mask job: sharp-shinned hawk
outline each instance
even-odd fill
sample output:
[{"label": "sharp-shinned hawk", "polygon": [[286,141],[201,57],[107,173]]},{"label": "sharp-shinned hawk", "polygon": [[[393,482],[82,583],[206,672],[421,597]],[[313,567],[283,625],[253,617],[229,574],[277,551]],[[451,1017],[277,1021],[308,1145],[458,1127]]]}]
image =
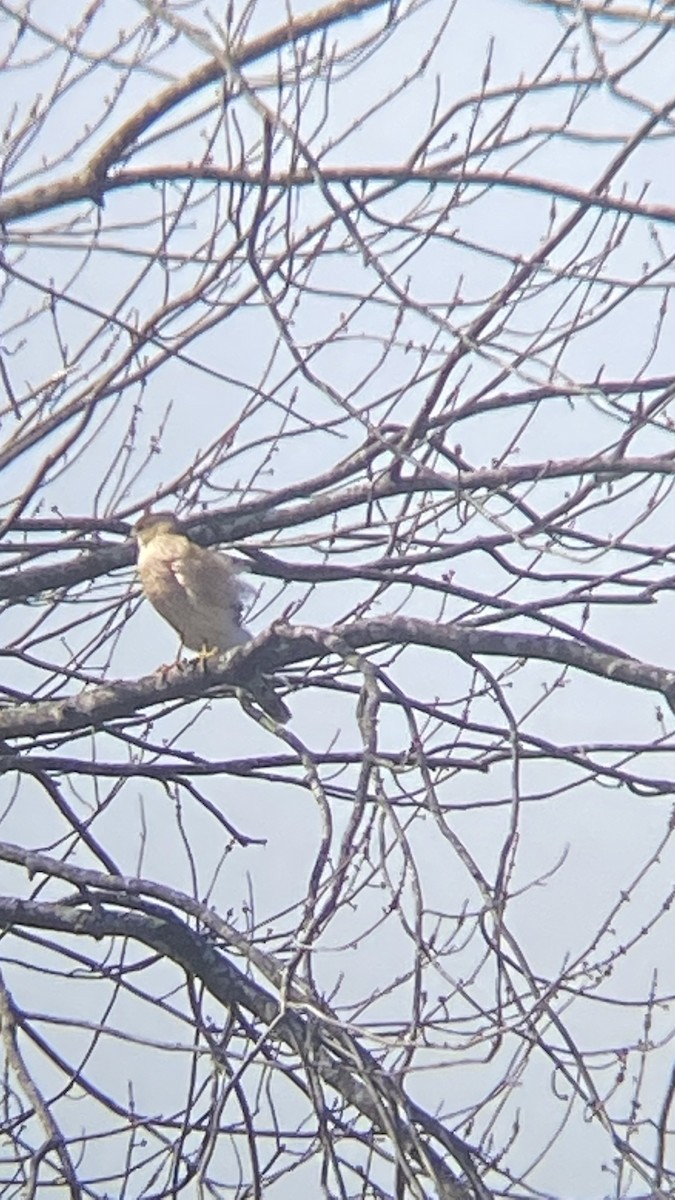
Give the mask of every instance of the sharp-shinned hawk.
[{"label": "sharp-shinned hawk", "polygon": [[[251,636],[241,623],[243,586],[239,579],[237,565],[228,557],[214,550],[200,547],[181,531],[177,518],[172,513],[159,512],[145,514],[135,525],[134,534],[138,543],[138,570],[144,594],[158,612],[177,632],[184,646],[205,656],[210,652],[225,651],[251,640]],[[284,722],[290,718],[290,712],[264,677],[255,674],[247,683],[246,688],[266,712],[277,721]]]}]

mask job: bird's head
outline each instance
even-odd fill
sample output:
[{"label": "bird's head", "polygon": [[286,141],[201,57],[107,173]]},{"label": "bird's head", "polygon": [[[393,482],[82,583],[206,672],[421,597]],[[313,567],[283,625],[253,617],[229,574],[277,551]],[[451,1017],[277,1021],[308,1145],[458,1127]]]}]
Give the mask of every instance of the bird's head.
[{"label": "bird's head", "polygon": [[180,526],[175,514],[168,512],[145,513],[134,525],[133,532],[140,546],[146,545],[154,539],[159,534],[175,533],[180,532]]}]

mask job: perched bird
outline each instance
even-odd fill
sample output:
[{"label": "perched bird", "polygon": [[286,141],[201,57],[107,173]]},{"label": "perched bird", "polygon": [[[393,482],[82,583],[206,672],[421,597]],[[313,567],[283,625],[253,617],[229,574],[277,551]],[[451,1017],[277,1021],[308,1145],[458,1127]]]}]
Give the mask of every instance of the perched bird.
[{"label": "perched bird", "polygon": [[[179,634],[182,646],[197,651],[204,657],[211,653],[228,650],[251,640],[251,636],[241,623],[243,586],[239,579],[237,565],[228,557],[214,550],[200,547],[181,531],[177,518],[171,512],[146,513],[135,525],[134,534],[138,543],[138,570],[144,594],[158,612]],[[273,719],[284,723],[290,718],[290,712],[264,676],[256,675],[247,682],[246,689]]]}]

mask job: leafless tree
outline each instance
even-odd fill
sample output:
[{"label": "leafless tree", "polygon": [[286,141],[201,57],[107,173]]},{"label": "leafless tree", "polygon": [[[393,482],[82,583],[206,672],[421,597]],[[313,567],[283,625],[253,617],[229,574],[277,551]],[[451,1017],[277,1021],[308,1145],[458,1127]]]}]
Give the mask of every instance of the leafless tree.
[{"label": "leafless tree", "polygon": [[[652,0],[333,0],[320,7],[233,0],[220,13],[192,0],[2,0],[1,574],[4,641],[0,712],[3,1109],[0,1178],[2,1196],[145,1197],[534,1198],[671,1197],[675,1185],[672,950],[675,651],[669,637],[675,558],[673,533],[675,8]],[[230,550],[249,572],[251,644],[206,662],[173,662],[174,642],[138,591],[132,525],[149,508],[177,511],[195,541]],[[294,716],[284,728],[258,710],[245,684],[261,668],[274,675]]]}]

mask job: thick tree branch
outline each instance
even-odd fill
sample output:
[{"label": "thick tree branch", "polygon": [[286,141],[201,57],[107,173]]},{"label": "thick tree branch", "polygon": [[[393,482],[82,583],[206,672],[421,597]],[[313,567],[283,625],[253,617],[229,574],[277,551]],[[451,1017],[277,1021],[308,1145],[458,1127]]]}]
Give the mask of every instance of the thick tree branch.
[{"label": "thick tree branch", "polygon": [[[487,170],[470,170],[464,164],[426,167],[406,165],[376,166],[355,164],[322,168],[322,179],[327,184],[336,184],[354,188],[383,183],[402,185],[441,184],[499,188],[543,194],[550,197],[586,205],[601,211],[622,213],[668,224],[675,224],[675,207],[607,194],[589,196],[587,191],[556,179]],[[284,191],[315,185],[315,175],[307,169],[297,169],[291,172],[278,172],[263,176],[249,170],[221,167],[203,163],[169,164],[120,170],[106,182],[107,191],[179,182],[213,182]]]},{"label": "thick tree branch", "polygon": [[[143,134],[183,102],[204,88],[224,79],[220,62],[210,59],[181,80],[163,90],[119,127],[91,158],[83,169],[66,178],[5,199],[0,205],[0,226],[62,205],[89,200],[102,205],[108,185],[106,175],[117,162],[126,157]],[[339,0],[302,17],[298,16],[240,48],[233,56],[239,68],[243,68],[279,50],[369,10],[388,7],[388,0]]]},{"label": "thick tree branch", "polygon": [[[479,1180],[468,1145],[407,1098],[395,1081],[357,1041],[334,1021],[324,1021],[319,1011],[302,1016],[287,1003],[282,1005],[273,995],[236,967],[208,938],[191,928],[171,910],[147,903],[141,912],[129,908],[130,898],[126,891],[111,892],[108,887],[77,906],[0,897],[0,921],[5,928],[29,927],[98,939],[120,937],[140,942],[202,982],[208,993],[228,1009],[240,1005],[267,1029],[267,1041],[284,1043],[297,1054],[381,1133],[389,1134],[394,1126],[397,1144],[417,1167],[431,1174],[443,1200],[490,1200],[490,1194]],[[439,1152],[420,1140],[419,1133],[440,1142],[441,1150],[450,1153],[471,1180],[471,1185],[457,1179]]]},{"label": "thick tree branch", "polygon": [[[278,502],[285,503],[286,494],[269,496],[264,501],[222,514],[213,513],[185,523],[186,530],[201,544],[211,545],[224,541],[234,543],[267,531],[295,527],[360,505],[421,492],[454,493],[458,498],[479,491],[495,492],[500,489],[547,479],[597,477],[598,484],[635,474],[675,476],[675,454],[616,459],[602,455],[585,458],[527,463],[498,468],[462,470],[449,474],[422,468],[407,476],[384,472],[374,480],[366,479],[337,490],[331,490],[289,507],[275,507]],[[131,539],[126,545],[106,547],[47,567],[35,567],[0,577],[0,599],[20,600],[80,583],[131,565],[137,553]],[[362,452],[370,459],[387,447],[370,443]],[[392,444],[391,451],[394,456],[397,448]]]},{"label": "thick tree branch", "polygon": [[[176,699],[203,697],[220,688],[245,688],[247,678],[257,670],[270,671],[332,652],[333,632],[310,628],[278,625],[239,649],[209,660],[207,671],[197,660],[133,680],[114,681],[65,698],[8,706],[0,712],[0,738],[33,737],[51,733],[101,726],[141,710]],[[478,629],[456,623],[439,624],[400,616],[356,622],[337,631],[342,642],[354,650],[387,645],[415,644],[451,652],[463,658],[485,655],[516,659],[538,659],[569,666],[596,676],[661,694],[675,712],[675,671],[638,661],[610,647],[603,650],[560,637]]]}]

